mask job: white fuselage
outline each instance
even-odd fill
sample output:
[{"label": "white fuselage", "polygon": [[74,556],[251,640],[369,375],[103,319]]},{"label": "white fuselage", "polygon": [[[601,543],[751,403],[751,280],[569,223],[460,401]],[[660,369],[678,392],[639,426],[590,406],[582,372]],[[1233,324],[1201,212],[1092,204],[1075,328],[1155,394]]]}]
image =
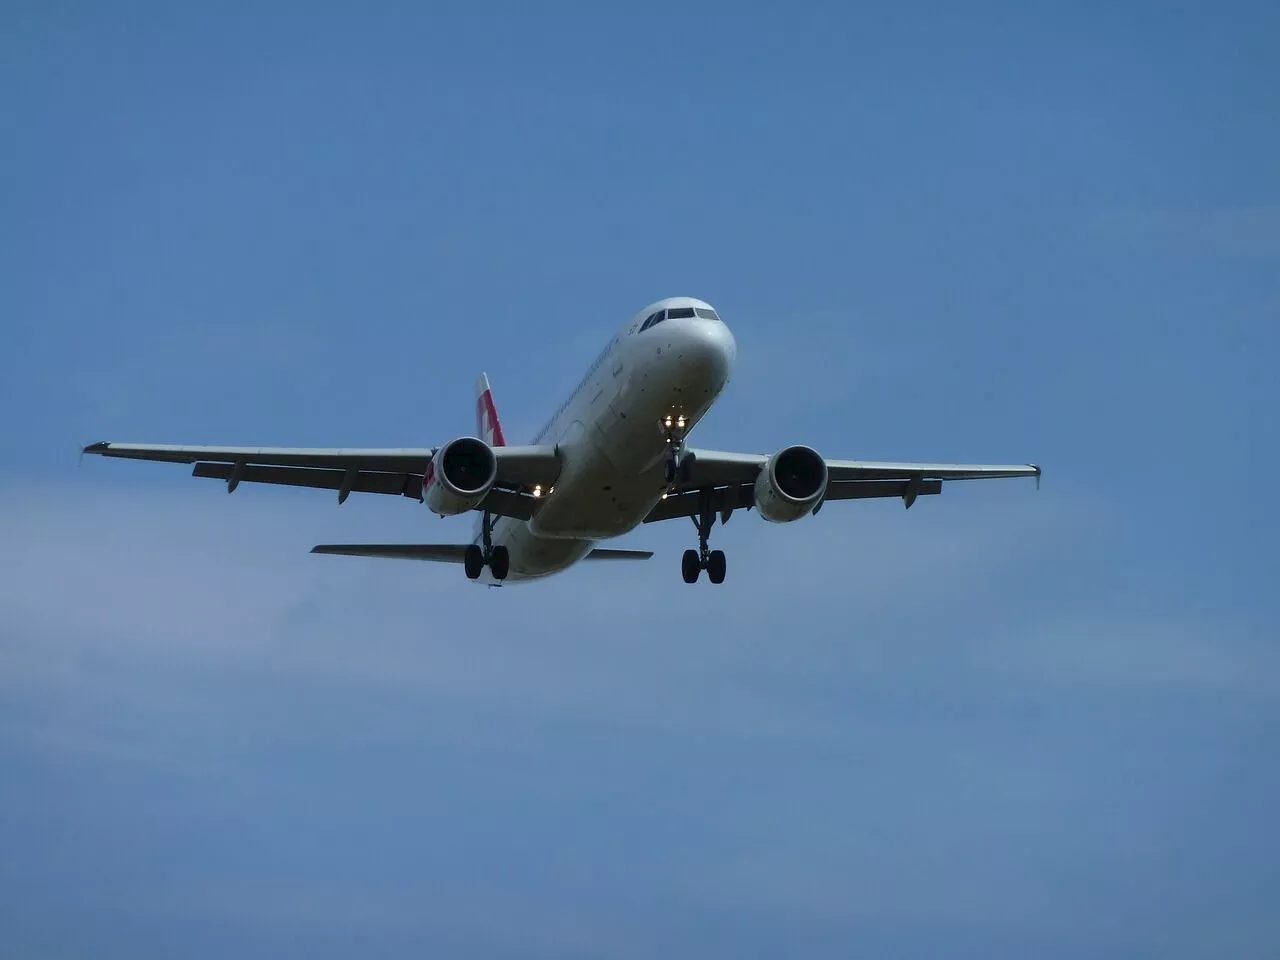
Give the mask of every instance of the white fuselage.
[{"label": "white fuselage", "polygon": [[[710,311],[709,304],[690,298],[670,298],[647,307],[616,333],[571,395],[532,442],[557,445],[563,467],[553,488],[543,492],[533,517],[527,521],[501,517],[493,522],[492,543],[508,547],[510,559],[509,581],[534,579],[560,572],[584,557],[599,540],[623,535],[641,523],[665,492],[668,442],[664,419],[684,417],[686,436],[705,415],[729,379],[736,352],[734,338],[723,321],[702,316],[668,318],[642,331],[642,324],[658,309]],[[478,582],[495,583],[487,566]],[[479,525],[473,542],[480,542]]]}]

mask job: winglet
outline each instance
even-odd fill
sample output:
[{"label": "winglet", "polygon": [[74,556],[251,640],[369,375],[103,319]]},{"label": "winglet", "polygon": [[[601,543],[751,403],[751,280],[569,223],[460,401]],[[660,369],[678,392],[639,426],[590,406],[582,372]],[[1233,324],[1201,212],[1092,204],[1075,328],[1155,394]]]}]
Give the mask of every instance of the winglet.
[{"label": "winglet", "polygon": [[1042,471],[1040,466],[1034,463],[1028,465],[1034,468],[1035,472],[1034,475],[1037,492],[1040,488]]}]

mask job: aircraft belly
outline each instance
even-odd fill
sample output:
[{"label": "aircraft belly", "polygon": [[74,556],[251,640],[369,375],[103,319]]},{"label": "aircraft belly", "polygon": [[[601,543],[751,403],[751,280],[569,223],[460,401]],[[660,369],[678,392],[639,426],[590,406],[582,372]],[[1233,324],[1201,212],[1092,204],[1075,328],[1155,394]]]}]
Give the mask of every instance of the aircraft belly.
[{"label": "aircraft belly", "polygon": [[661,475],[627,476],[620,471],[599,451],[593,450],[591,457],[569,476],[558,481],[554,493],[541,504],[529,524],[530,531],[539,538],[600,539],[618,536],[631,530],[640,523],[661,495]]},{"label": "aircraft belly", "polygon": [[566,569],[584,557],[594,547],[594,542],[590,540],[539,537],[532,533],[526,524],[518,523],[502,541],[507,546],[510,553],[510,564],[509,581],[530,580],[552,575]]}]

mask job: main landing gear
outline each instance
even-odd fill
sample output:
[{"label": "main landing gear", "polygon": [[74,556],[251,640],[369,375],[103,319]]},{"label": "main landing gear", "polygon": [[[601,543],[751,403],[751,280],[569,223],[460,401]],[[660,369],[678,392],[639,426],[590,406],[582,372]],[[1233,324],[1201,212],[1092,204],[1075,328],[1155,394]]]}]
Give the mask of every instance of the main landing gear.
[{"label": "main landing gear", "polygon": [[508,575],[510,562],[508,549],[505,545],[493,546],[491,542],[492,518],[488,511],[483,513],[482,530],[482,544],[471,544],[467,546],[464,555],[464,570],[468,579],[477,580],[485,566],[489,566],[495,580],[504,581]]},{"label": "main landing gear", "polygon": [[701,571],[706,570],[710,581],[714,584],[719,584],[724,581],[726,573],[726,559],[723,550],[709,550],[708,540],[716,516],[710,491],[704,490],[699,496],[699,513],[692,518],[698,531],[699,546],[697,550],[687,549],[682,556],[682,575],[685,582],[691,584],[697,582]]}]

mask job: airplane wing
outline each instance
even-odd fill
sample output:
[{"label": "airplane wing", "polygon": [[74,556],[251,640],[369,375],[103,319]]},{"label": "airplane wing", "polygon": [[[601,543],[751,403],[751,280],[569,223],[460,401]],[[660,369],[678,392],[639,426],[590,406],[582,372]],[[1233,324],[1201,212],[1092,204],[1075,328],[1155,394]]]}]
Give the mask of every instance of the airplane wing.
[{"label": "airplane wing", "polygon": [[[826,460],[829,480],[827,490],[815,513],[828,501],[871,498],[901,498],[909,508],[918,496],[940,494],[944,482],[961,480],[1032,477],[1039,481],[1042,469],[1034,464],[981,465],[845,460]],[[754,506],[754,485],[757,475],[769,459],[768,455],[689,449],[694,458],[687,480],[681,482],[646,516],[645,523],[697,514],[701,493],[710,489],[714,508],[725,520],[733,509]]]},{"label": "airplane wing", "polygon": [[[311,553],[320,554],[457,563],[463,563],[467,544],[322,544],[314,547]],[[585,560],[636,560],[649,559],[654,555],[652,551],[616,549],[593,549],[586,555]]]},{"label": "airplane wing", "polygon": [[[258,482],[336,490],[341,504],[352,491],[406,496],[421,500],[423,471],[437,448],[385,448],[379,449],[198,446],[102,442],[83,447],[83,453],[118,458],[193,464],[193,476],[224,480],[230,493],[242,482]],[[559,476],[560,462],[554,446],[494,446],[498,475],[494,488],[479,507],[497,515],[529,519],[535,501],[527,491],[535,485],[551,486]]]}]

